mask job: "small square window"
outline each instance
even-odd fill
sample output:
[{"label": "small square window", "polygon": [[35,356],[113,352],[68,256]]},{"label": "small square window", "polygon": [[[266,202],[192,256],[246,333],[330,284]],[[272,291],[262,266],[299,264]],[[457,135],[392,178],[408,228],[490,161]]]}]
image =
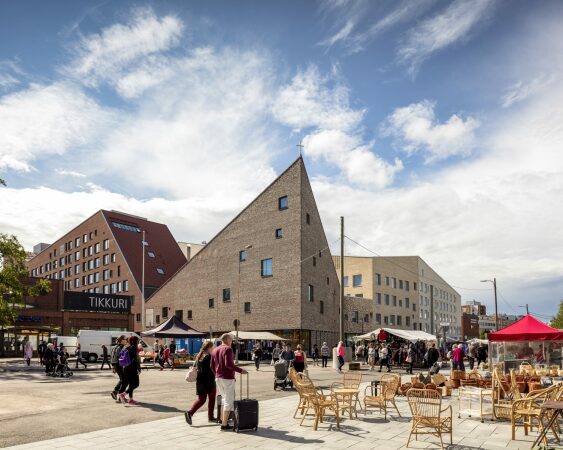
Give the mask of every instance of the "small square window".
[{"label": "small square window", "polygon": [[309,224],[310,224],[310,214],[308,213],[306,213],[306,223]]},{"label": "small square window", "polygon": [[208,301],[208,305],[210,309],[213,309],[214,307],[214,298],[210,298]]},{"label": "small square window", "polygon": [[314,300],[314,286],[312,285],[308,285],[308,300],[309,302],[313,302]]},{"label": "small square window", "polygon": [[161,268],[157,268],[156,270],[158,274],[163,275],[165,274],[165,271]]},{"label": "small square window", "polygon": [[251,313],[251,303],[249,302],[245,302],[244,305],[244,312],[247,313]]},{"label": "small square window", "polygon": [[170,308],[166,307],[163,307],[162,310],[162,316],[163,318],[167,318],[168,316],[168,309]]},{"label": "small square window", "polygon": [[284,238],[283,237],[283,229],[281,228],[279,228],[275,230],[275,235],[276,239]]},{"label": "small square window", "polygon": [[187,313],[187,318],[188,320],[192,320],[193,318],[192,310],[188,310]]},{"label": "small square window", "polygon": [[269,259],[265,259],[261,261],[261,276],[264,277],[269,277],[273,275],[272,259],[271,258]]},{"label": "small square window", "polygon": [[278,204],[279,210],[283,210],[288,208],[288,198],[287,196],[283,196],[278,199]]},{"label": "small square window", "polygon": [[320,314],[324,314],[324,301],[320,301]]},{"label": "small square window", "polygon": [[224,288],[222,292],[223,301],[225,302],[229,302],[231,298],[230,288]]},{"label": "small square window", "polygon": [[349,285],[349,281],[347,280],[349,280],[348,276],[344,276],[343,279],[343,283],[344,287],[348,287]]},{"label": "small square window", "polygon": [[246,252],[245,250],[241,250],[240,252],[239,250],[239,261],[246,261]]},{"label": "small square window", "polygon": [[353,287],[358,287],[362,285],[362,275],[360,274],[353,276]]}]

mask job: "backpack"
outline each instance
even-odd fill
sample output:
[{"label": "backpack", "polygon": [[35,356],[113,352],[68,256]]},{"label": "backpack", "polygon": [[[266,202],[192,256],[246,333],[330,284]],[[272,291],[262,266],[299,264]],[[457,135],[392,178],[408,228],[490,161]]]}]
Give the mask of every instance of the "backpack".
[{"label": "backpack", "polygon": [[128,348],[123,348],[120,353],[118,360],[119,361],[119,365],[123,368],[125,368],[131,365],[131,359],[130,354],[128,350]]},{"label": "backpack", "polygon": [[112,350],[111,355],[111,364],[119,364],[119,359],[121,347],[120,345],[116,345]]}]

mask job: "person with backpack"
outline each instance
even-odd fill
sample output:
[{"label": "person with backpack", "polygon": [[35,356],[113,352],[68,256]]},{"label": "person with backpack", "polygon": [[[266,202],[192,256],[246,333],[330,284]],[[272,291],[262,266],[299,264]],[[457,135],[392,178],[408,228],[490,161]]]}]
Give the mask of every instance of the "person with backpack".
[{"label": "person with backpack", "polygon": [[117,343],[112,350],[110,360],[112,368],[113,373],[119,377],[119,380],[110,395],[117,402],[119,402],[118,395],[121,391],[121,387],[124,382],[123,368],[119,365],[119,358],[121,351],[126,343],[126,338],[124,335],[120,335],[116,342]]},{"label": "person with backpack", "polygon": [[[139,375],[141,370],[137,347],[139,341],[138,337],[133,335],[128,337],[126,343],[120,353],[119,363],[123,370],[124,383],[122,383],[118,397],[121,403],[128,405],[135,405],[139,403],[133,399],[133,392],[139,385]],[[127,399],[126,394],[128,394],[129,399]]]},{"label": "person with backpack", "polygon": [[212,423],[216,423],[218,419],[214,417],[214,412],[216,393],[216,388],[215,375],[210,366],[211,358],[211,353],[213,349],[213,341],[206,341],[203,345],[194,362],[197,371],[196,386],[196,394],[198,397],[189,410],[184,413],[187,424],[192,425],[192,418],[196,411],[205,404],[208,399],[208,422]]},{"label": "person with backpack", "polygon": [[294,358],[293,367],[295,368],[296,372],[304,372],[304,371],[306,367],[306,355],[304,351],[302,351],[302,346],[298,345],[294,354]]}]

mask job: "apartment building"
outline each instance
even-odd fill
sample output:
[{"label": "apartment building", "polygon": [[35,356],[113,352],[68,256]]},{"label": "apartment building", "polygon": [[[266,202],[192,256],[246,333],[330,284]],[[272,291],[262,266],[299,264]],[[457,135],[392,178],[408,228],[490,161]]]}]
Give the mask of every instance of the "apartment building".
[{"label": "apartment building", "polygon": [[148,298],[186,262],[186,258],[166,225],[150,221],[148,219],[115,211],[100,210],[55,241],[51,245],[42,244],[40,253],[27,262],[27,267],[31,276],[60,280],[64,280],[63,290],[105,294],[121,294],[132,296],[132,312],[135,318],[134,328],[138,332],[141,328],[141,287],[143,283],[143,260],[144,262],[144,284],[145,298]]},{"label": "apartment building", "polygon": [[[461,296],[421,258],[416,256],[369,257],[347,256],[344,259],[344,276],[343,283],[346,296],[370,299],[365,301],[374,302],[374,325],[381,327],[421,330],[432,334],[443,333],[444,326],[448,336],[461,337]],[[338,275],[340,276],[340,257],[334,256],[334,260]]]},{"label": "apartment building", "polygon": [[319,345],[325,340],[332,346],[338,342],[339,284],[321,220],[302,158],[298,159],[277,178],[212,239],[147,301],[147,326],[157,325],[174,314],[196,329],[217,335],[234,329],[234,321],[239,320],[241,331],[269,331],[309,348],[315,343]]},{"label": "apartment building", "polygon": [[487,314],[486,309],[486,305],[484,305],[480,302],[476,300],[473,300],[465,302],[465,304],[461,306],[462,312],[462,313],[475,315],[478,316],[483,316]]}]

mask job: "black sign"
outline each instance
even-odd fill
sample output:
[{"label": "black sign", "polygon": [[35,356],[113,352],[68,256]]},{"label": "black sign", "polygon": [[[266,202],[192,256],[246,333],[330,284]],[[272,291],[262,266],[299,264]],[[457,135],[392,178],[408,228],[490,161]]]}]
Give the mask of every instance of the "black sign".
[{"label": "black sign", "polygon": [[131,311],[132,296],[108,294],[93,293],[69,291],[64,291],[64,310],[66,310],[100,312],[119,313],[130,313]]}]

